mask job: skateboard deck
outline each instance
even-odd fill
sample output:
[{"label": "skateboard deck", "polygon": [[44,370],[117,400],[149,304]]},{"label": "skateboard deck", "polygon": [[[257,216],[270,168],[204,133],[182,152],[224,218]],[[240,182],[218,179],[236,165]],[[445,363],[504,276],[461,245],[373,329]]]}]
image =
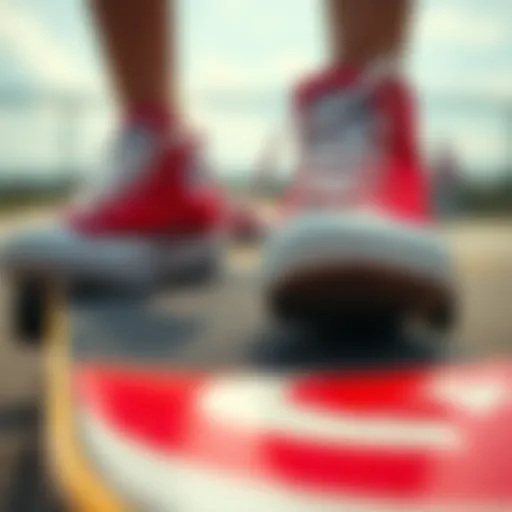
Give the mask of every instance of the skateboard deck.
[{"label": "skateboard deck", "polygon": [[[80,410],[90,399],[94,409],[114,414],[109,421],[137,425],[148,438],[171,435],[167,425],[177,413],[173,411],[191,391],[191,387],[222,376],[257,375],[257,385],[276,385],[275,377],[319,376],[319,381],[303,381],[301,386],[311,386],[315,396],[323,388],[321,401],[338,400],[331,390],[346,384],[349,392],[340,394],[356,408],[389,407],[403,411],[393,420],[407,421],[411,414],[434,414],[450,430],[454,421],[473,435],[473,425],[466,426],[467,412],[458,405],[423,405],[417,392],[423,384],[452,375],[449,352],[444,347],[375,326],[358,331],[343,324],[312,328],[278,325],[268,319],[258,292],[258,276],[249,272],[228,277],[224,282],[206,287],[186,287],[147,301],[124,297],[72,297],[55,308],[46,356],[47,368],[46,378],[47,394],[46,436],[54,481],[65,499],[79,510],[132,511],[118,496],[130,491],[129,477],[138,469],[136,459],[121,466],[124,476],[95,463],[104,451],[89,452],[83,441],[94,432],[93,423],[84,423]],[[407,447],[399,449],[396,469],[391,454],[386,460],[391,469],[383,470],[382,461],[369,473],[361,469],[368,461],[361,463],[355,451],[345,463],[354,466],[356,484],[378,493],[385,489],[379,479],[401,487],[411,485],[420,493],[429,492],[431,478],[437,479],[438,464],[446,463],[442,458],[425,468],[422,455],[402,466]],[[242,449],[262,450],[260,437],[247,437],[243,424],[239,430],[229,430],[229,442],[219,453],[216,446],[226,443],[225,433],[217,440],[208,423],[196,426],[205,430],[199,447],[215,459],[232,443],[243,441]],[[403,440],[385,426],[383,435],[392,435],[385,443],[427,443],[420,449],[437,450],[436,443],[451,444],[454,439],[443,432],[412,434],[406,428]],[[180,480],[169,503],[182,503],[185,511],[207,510],[191,504],[197,495]],[[353,436],[378,436],[383,433],[367,425],[360,431],[342,425],[339,432],[354,444]],[[220,492],[202,498],[222,500],[212,510],[239,510],[235,502]],[[475,475],[448,484],[466,493]],[[280,464],[282,455],[273,452],[271,459],[262,459],[261,464]],[[248,399],[250,410],[266,411],[267,405]],[[161,405],[136,409],[148,400],[153,403],[155,389]],[[125,485],[123,493],[109,481],[114,474]],[[273,493],[260,496],[266,505],[275,505]],[[133,486],[152,487],[142,477],[134,481]],[[306,472],[300,476],[308,486],[315,475]],[[461,379],[464,403],[468,384],[464,373]],[[503,371],[486,368],[482,375],[501,375]],[[294,510],[295,495],[285,495],[291,506],[282,510]],[[325,451],[307,455],[321,458],[318,468],[322,468]],[[105,397],[98,393],[97,384],[107,385]],[[319,508],[300,508],[296,510],[324,510],[321,497]],[[164,501],[154,510],[171,510]],[[242,462],[235,456],[237,470],[244,471]],[[424,500],[414,496],[415,506],[424,505]],[[412,481],[406,475],[411,471],[419,471]],[[468,465],[465,459],[457,463],[457,469]],[[208,476],[203,485],[210,485],[212,480]],[[365,392],[365,383],[374,382]],[[393,506],[379,510],[399,510]],[[298,463],[288,470],[305,466]],[[223,464],[235,463],[223,458]],[[243,401],[238,407],[246,411]],[[434,492],[445,493],[436,486]]]}]

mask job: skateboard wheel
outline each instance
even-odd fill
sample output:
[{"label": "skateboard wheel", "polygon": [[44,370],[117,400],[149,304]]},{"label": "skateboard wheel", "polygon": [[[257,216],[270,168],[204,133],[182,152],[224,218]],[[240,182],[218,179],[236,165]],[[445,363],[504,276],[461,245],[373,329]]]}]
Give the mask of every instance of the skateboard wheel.
[{"label": "skateboard wheel", "polygon": [[306,271],[301,274],[294,275],[276,284],[268,291],[267,298],[268,309],[278,318],[287,320],[294,319],[316,323],[333,320],[341,320],[352,317],[365,323],[376,318],[386,318],[391,317],[402,323],[417,317],[430,326],[441,331],[447,331],[455,321],[453,293],[442,285],[392,269],[355,266],[343,268],[336,267]]},{"label": "skateboard wheel", "polygon": [[379,307],[365,307],[346,305],[342,308],[336,303],[326,303],[320,304],[313,299],[309,300],[294,297],[295,300],[283,300],[279,297],[267,297],[267,309],[276,322],[280,322],[323,329],[340,328],[351,331],[363,331],[386,332],[390,330],[395,331],[399,329],[403,321],[403,315],[391,308]]},{"label": "skateboard wheel", "polygon": [[16,282],[15,287],[12,308],[12,313],[14,333],[15,338],[21,342],[31,346],[39,346],[44,340],[46,333],[48,310],[48,292],[46,283],[43,280],[34,278],[26,278]]},{"label": "skateboard wheel", "polygon": [[457,305],[454,300],[448,304],[444,304],[444,305],[432,310],[428,316],[429,323],[432,327],[441,331],[448,331],[454,324],[455,326],[458,316]]}]

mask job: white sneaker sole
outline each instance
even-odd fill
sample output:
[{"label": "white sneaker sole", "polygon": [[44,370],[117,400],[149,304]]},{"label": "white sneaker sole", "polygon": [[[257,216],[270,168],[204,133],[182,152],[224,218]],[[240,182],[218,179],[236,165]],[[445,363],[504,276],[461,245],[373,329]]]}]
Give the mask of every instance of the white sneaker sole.
[{"label": "white sneaker sole", "polygon": [[214,234],[191,238],[116,238],[87,238],[76,234],[58,226],[54,226],[50,229],[24,233],[5,243],[0,258],[0,265],[6,270],[17,275],[49,278],[72,283],[86,283],[92,285],[118,286],[138,290],[146,290],[166,283],[170,279],[177,279],[200,272],[221,270],[224,254],[225,238],[218,234]]},{"label": "white sneaker sole", "polygon": [[294,220],[268,242],[264,258],[264,288],[271,310],[278,316],[301,318],[311,315],[315,317],[321,312],[334,315],[372,309],[418,314],[438,323],[447,323],[453,306],[453,280],[449,256],[443,245],[433,234],[421,229],[405,226],[389,219],[366,213],[326,214],[307,214]]}]

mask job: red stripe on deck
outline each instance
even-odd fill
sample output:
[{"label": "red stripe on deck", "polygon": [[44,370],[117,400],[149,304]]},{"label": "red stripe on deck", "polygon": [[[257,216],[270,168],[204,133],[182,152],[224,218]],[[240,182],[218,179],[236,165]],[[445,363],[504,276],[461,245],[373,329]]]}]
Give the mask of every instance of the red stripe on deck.
[{"label": "red stripe on deck", "polygon": [[[509,440],[512,429],[512,395],[495,410],[482,415],[451,412],[449,416],[466,441],[460,450],[446,452],[425,448],[359,445],[349,441],[328,442],[324,439],[304,438],[281,431],[261,430],[256,426],[243,426],[218,420],[203,413],[198,406],[206,385],[214,382],[213,377],[185,372],[171,374],[97,367],[83,367],[75,372],[75,389],[82,406],[93,410],[110,429],[135,440],[160,453],[198,462],[201,466],[233,476],[247,476],[272,485],[281,485],[303,491],[317,491],[334,495],[354,494],[385,499],[419,498],[495,500],[499,502],[512,498],[512,452]],[[364,416],[364,412],[392,412],[415,419],[443,415],[443,408],[436,405],[434,399],[418,400],[423,384],[438,373],[397,372],[370,376],[356,375],[345,377],[320,376],[290,381],[290,403],[303,409],[327,411],[331,414],[348,407]],[[445,374],[463,378],[494,376],[506,383],[512,378],[510,367],[484,366],[478,368],[455,368]]]},{"label": "red stripe on deck", "polygon": [[204,379],[201,375],[188,373],[163,373],[103,367],[88,367],[75,373],[75,388],[82,403],[99,415],[105,423],[125,435],[143,442],[148,446],[160,450],[178,450],[183,447],[191,429],[192,413],[197,395],[201,389]]},{"label": "red stripe on deck", "polygon": [[316,440],[291,438],[284,433],[257,431],[231,424],[220,424],[204,416],[197,409],[198,398],[207,380],[203,375],[180,374],[176,375],[141,372],[95,367],[77,372],[76,388],[83,403],[101,417],[110,428],[159,452],[171,455],[181,455],[227,473],[239,476],[244,475],[269,482],[280,483],[299,488],[333,493],[342,492],[363,492],[368,495],[377,494],[381,497],[407,497],[418,493],[429,467],[429,461],[425,451],[395,451],[391,448],[368,448],[339,444],[328,444],[321,439]]},{"label": "red stripe on deck", "polygon": [[360,373],[340,376],[330,375],[312,376],[298,381],[291,389],[289,395],[290,400],[298,406],[334,413],[338,411],[349,412],[368,412],[374,415],[391,415],[395,418],[422,419],[437,420],[446,416],[446,405],[425,394],[425,373],[406,370],[397,370],[393,372],[384,372]]}]

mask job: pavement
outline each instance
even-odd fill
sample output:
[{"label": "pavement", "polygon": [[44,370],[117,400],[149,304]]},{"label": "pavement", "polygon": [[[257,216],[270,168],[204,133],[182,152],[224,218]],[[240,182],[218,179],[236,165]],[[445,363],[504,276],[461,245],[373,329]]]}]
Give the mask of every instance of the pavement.
[{"label": "pavement", "polygon": [[[453,343],[459,343],[474,354],[484,357],[501,357],[512,354],[512,321],[511,317],[512,291],[512,220],[463,220],[443,226],[442,231],[454,253],[459,284],[461,303],[461,319],[453,335]],[[39,420],[42,408],[40,354],[32,349],[15,343],[7,330],[9,317],[7,287],[0,282],[0,512],[44,512],[45,508],[34,508],[33,498],[40,491],[42,467],[39,443]],[[40,222],[53,214],[49,211],[35,211],[24,215],[0,220],[0,236],[27,223]],[[247,247],[242,249],[233,250],[231,256],[233,265],[249,269],[258,263],[258,247]]]}]

